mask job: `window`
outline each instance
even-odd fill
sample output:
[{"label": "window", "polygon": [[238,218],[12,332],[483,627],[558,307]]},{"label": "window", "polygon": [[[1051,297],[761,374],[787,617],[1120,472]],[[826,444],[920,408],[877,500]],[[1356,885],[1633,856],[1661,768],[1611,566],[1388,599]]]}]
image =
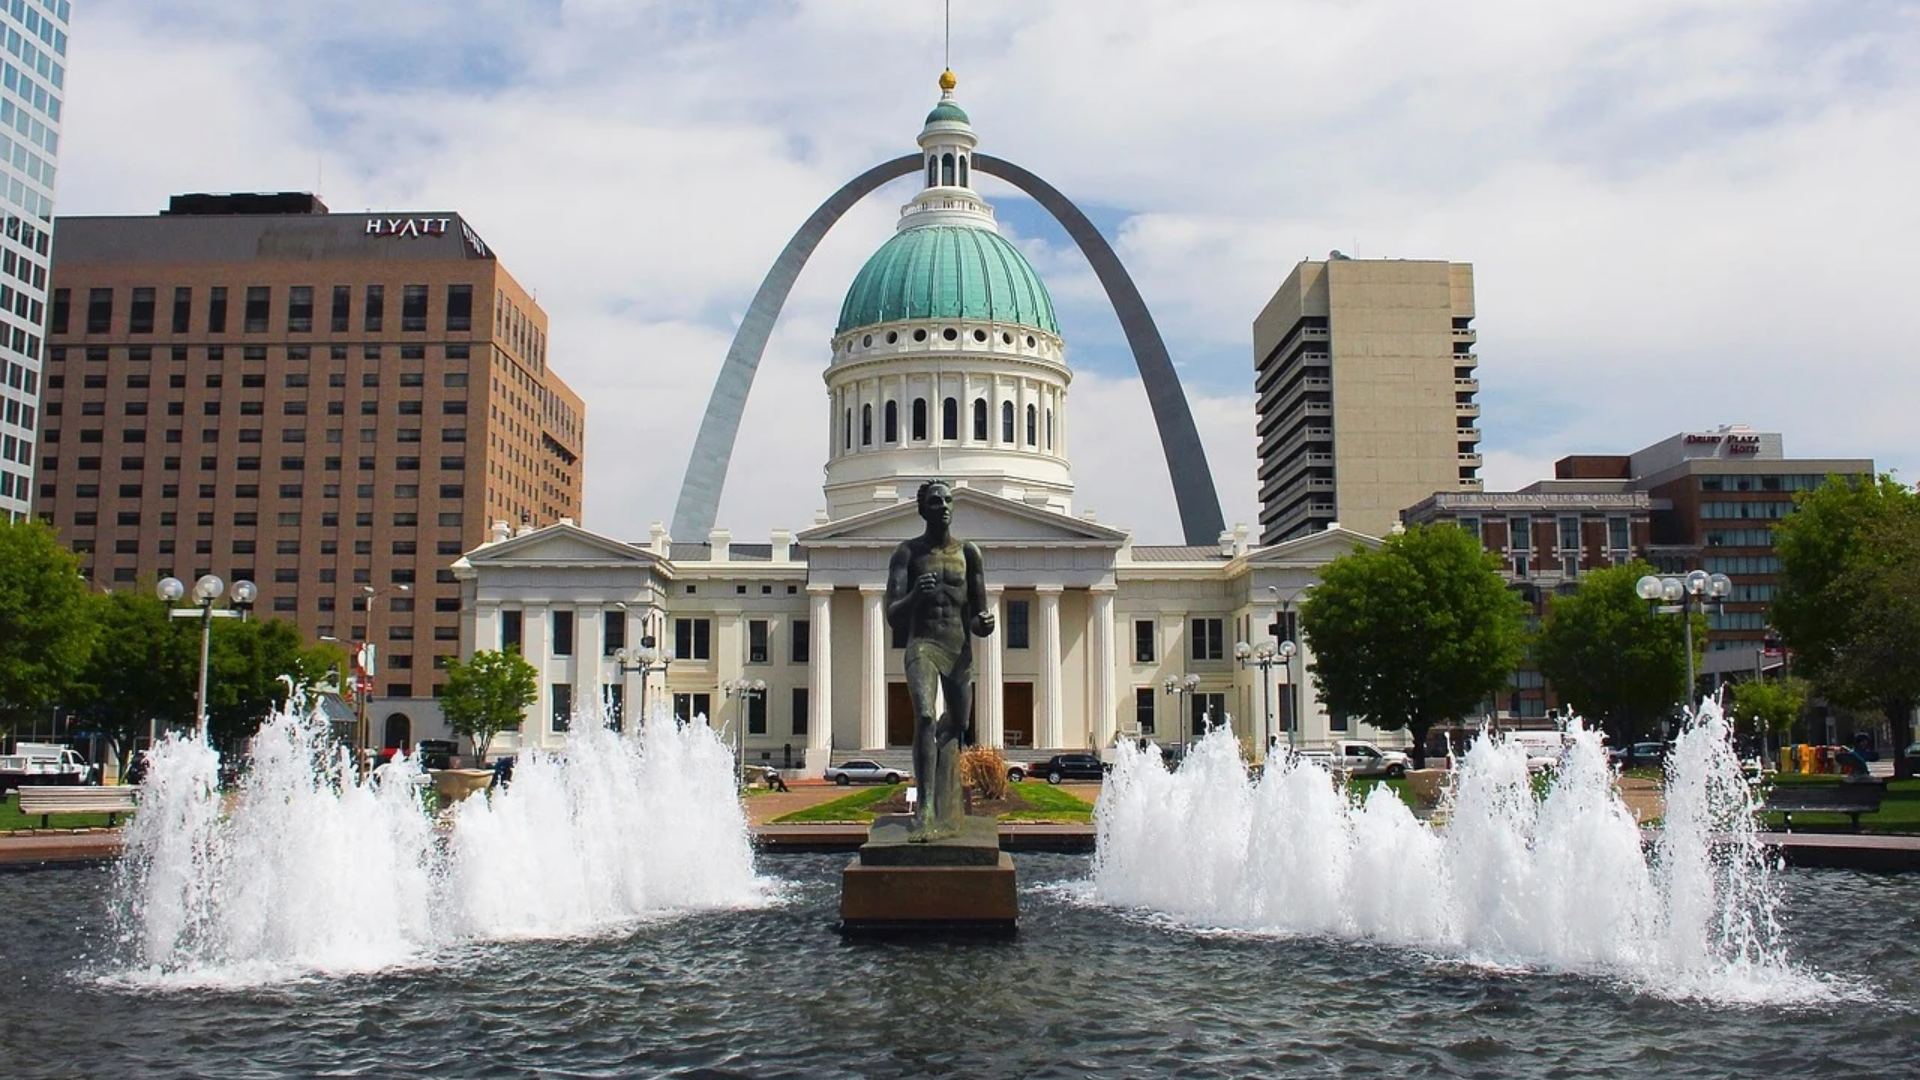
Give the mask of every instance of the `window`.
[{"label": "window", "polygon": [[1026,441],[1029,446],[1037,446],[1038,442],[1037,433],[1037,407],[1031,403],[1026,406],[1025,419]]},{"label": "window", "polygon": [[749,693],[745,699],[747,719],[747,733],[751,735],[765,735],[767,731],[767,712],[766,693]]},{"label": "window", "polygon": [[71,294],[69,289],[62,288],[54,290],[51,320],[49,332],[55,334],[67,334],[70,322]]},{"label": "window", "polygon": [[288,295],[288,332],[304,333],[311,332],[313,327],[313,286],[291,286]]},{"label": "window", "polygon": [[371,284],[366,286],[364,306],[364,330],[371,332],[383,330],[384,290],[383,285]]},{"label": "window", "polygon": [[791,723],[791,733],[796,736],[807,735],[809,725],[809,701],[807,688],[795,686],[792,690]]},{"label": "window", "polygon": [[957,399],[949,397],[943,400],[942,408],[941,438],[947,440],[958,440],[958,404]]},{"label": "window", "polygon": [[1219,618],[1196,618],[1191,620],[1192,640],[1190,656],[1194,660],[1220,660],[1224,658],[1224,620]]},{"label": "window", "polygon": [[1580,547],[1580,522],[1578,518],[1572,517],[1563,517],[1558,520],[1557,526],[1558,532],[1558,546],[1562,551],[1577,554]]},{"label": "window", "polygon": [[917,441],[923,441],[927,439],[927,401],[923,398],[916,398],[913,403],[911,414],[911,437]]},{"label": "window", "polygon": [[1002,425],[1001,441],[1010,444],[1016,442],[1015,421],[1015,406],[1010,400],[1002,404]]},{"label": "window", "polygon": [[674,655],[677,659],[706,661],[710,659],[710,643],[711,625],[710,620],[702,618],[677,618],[674,623],[675,641]]},{"label": "window", "polygon": [[267,286],[247,286],[245,296],[243,332],[254,333],[267,331],[270,312],[271,288]]},{"label": "window", "polygon": [[868,403],[861,406],[862,423],[861,428],[862,434],[861,439],[862,445],[871,445],[873,440],[873,426],[872,405]]},{"label": "window", "polygon": [[767,620],[749,620],[748,626],[749,634],[748,655],[747,659],[749,663],[766,663],[769,659],[769,624]]},{"label": "window", "polygon": [[883,438],[885,443],[895,443],[899,441],[898,407],[896,402],[887,401],[884,408],[884,429]]},{"label": "window", "polygon": [[1226,720],[1225,695],[1221,693],[1194,693],[1189,696],[1191,704],[1191,733],[1195,736],[1204,735],[1209,728],[1223,724]]},{"label": "window", "polygon": [[[227,311],[227,289],[223,287],[212,287],[209,291],[208,328],[209,333],[224,333]],[[209,349],[209,359],[215,358]]]},{"label": "window", "polygon": [[1509,551],[1512,557],[1514,572],[1523,578],[1530,574],[1531,535],[1531,520],[1527,517],[1514,517],[1509,519]]},{"label": "window", "polygon": [[1136,725],[1140,735],[1151,735],[1155,733],[1155,690],[1150,687],[1136,688]]},{"label": "window", "polygon": [[557,733],[569,731],[573,708],[573,686],[567,683],[555,683],[550,686],[551,693],[552,717],[551,730]]},{"label": "window", "polygon": [[156,298],[156,290],[152,287],[135,287],[132,291],[130,314],[129,332],[136,334],[152,333],[154,329]]},{"label": "window", "polygon": [[805,664],[810,662],[810,620],[794,620],[789,623],[790,649],[790,662],[794,664]]},{"label": "window", "polygon": [[1608,519],[1609,548],[1614,554],[1614,561],[1624,561],[1625,555],[1630,547],[1630,531],[1628,518],[1615,516]]},{"label": "window", "polygon": [[850,449],[852,445],[853,433],[853,414],[851,408],[847,408],[844,413],[843,437],[844,441],[843,449]]},{"label": "window", "polygon": [[411,284],[403,286],[402,331],[425,331],[427,327],[427,286],[422,284]]},{"label": "window", "polygon": [[[603,612],[603,656],[610,656],[626,646],[625,630],[626,626],[625,619],[626,614],[624,610],[617,609]],[[459,544],[455,542],[453,546],[457,554]]]},{"label": "window", "polygon": [[500,628],[501,632],[500,649],[519,652],[522,646],[522,612],[517,610],[503,610],[501,614]]},{"label": "window", "polygon": [[112,318],[113,292],[112,288],[90,288],[89,293],[87,315],[86,334],[103,334],[109,332]]},{"label": "window", "polygon": [[473,286],[469,284],[449,284],[446,290],[446,330],[450,332],[463,332],[472,330],[472,306]]},{"label": "window", "polygon": [[1154,663],[1157,657],[1155,620],[1141,619],[1134,622],[1135,644],[1135,663]]},{"label": "window", "polygon": [[709,693],[674,693],[673,698],[673,707],[675,719],[680,722],[691,722],[711,715],[711,699]]},{"label": "window", "polygon": [[1029,602],[1024,600],[1008,600],[1007,605],[1007,632],[1006,647],[1010,649],[1029,649]]},{"label": "window", "polygon": [[573,654],[574,623],[574,613],[570,611],[552,611],[551,616],[552,650],[554,656],[569,656]]},{"label": "window", "polygon": [[988,438],[988,408],[985,399],[976,399],[973,405],[972,429],[973,427],[972,439],[983,441]]},{"label": "window", "polygon": [[330,329],[334,332],[345,332],[349,329],[351,286],[345,285],[335,285],[332,289],[332,301],[330,323]]}]

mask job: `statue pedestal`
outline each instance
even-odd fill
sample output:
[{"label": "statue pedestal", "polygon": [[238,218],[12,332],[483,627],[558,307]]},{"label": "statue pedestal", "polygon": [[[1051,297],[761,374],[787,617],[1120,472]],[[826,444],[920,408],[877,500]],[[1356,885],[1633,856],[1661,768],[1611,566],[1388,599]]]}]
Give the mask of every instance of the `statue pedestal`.
[{"label": "statue pedestal", "polygon": [[868,841],[842,874],[841,929],[848,932],[908,933],[931,931],[1008,934],[1016,928],[1017,910],[1015,871],[1011,856],[999,850],[997,822],[985,817],[966,816],[957,836],[926,843],[908,842],[910,817],[890,814],[875,821]]}]

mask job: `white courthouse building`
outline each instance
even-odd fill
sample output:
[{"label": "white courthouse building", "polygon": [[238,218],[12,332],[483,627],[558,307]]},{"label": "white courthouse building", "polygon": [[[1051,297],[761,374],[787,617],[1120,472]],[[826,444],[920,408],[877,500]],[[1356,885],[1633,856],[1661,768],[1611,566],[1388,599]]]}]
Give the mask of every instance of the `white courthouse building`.
[{"label": "white courthouse building", "polygon": [[[1017,249],[997,233],[993,213],[969,182],[974,130],[946,87],[918,140],[927,161],[923,188],[903,209],[897,230],[853,279],[830,343],[822,416],[828,440],[823,510],[809,529],[775,532],[768,543],[736,543],[724,528],[703,537],[672,537],[657,523],[647,539],[604,537],[567,521],[510,535],[505,524],[453,566],[462,584],[462,651],[516,647],[540,672],[539,696],[518,732],[499,737],[492,751],[563,746],[574,717],[604,703],[619,712],[700,716],[742,738],[747,759],[816,773],[834,759],[889,753],[904,764],[913,726],[900,645],[882,617],[886,570],[894,546],[923,529],[913,497],[922,481],[939,477],[955,484],[954,533],[982,548],[997,632],[975,642],[974,741],[1025,759],[1063,750],[1105,750],[1124,737],[1176,742],[1228,717],[1253,758],[1286,741],[1295,700],[1301,745],[1381,734],[1326,714],[1308,680],[1309,651],[1266,669],[1236,661],[1236,645],[1268,643],[1313,584],[1326,561],[1376,540],[1336,526],[1271,547],[1252,547],[1242,526],[1206,547],[1136,545],[1127,530],[1073,513],[1071,367],[1046,287]],[[672,659],[642,668],[632,656],[646,642]]]}]

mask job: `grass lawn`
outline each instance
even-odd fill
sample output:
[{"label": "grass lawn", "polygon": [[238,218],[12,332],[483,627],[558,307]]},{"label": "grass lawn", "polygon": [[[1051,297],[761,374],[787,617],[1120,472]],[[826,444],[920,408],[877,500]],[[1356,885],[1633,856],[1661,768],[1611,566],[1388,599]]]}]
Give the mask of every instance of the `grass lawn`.
[{"label": "grass lawn", "polygon": [[[8,795],[0,805],[0,832],[24,829],[38,829],[40,825],[40,815],[24,815],[19,811],[18,796],[17,792]],[[57,829],[66,828],[108,827],[108,814],[94,814],[55,814],[48,817],[49,828]],[[120,814],[117,819],[122,825],[129,820],[131,814]]]},{"label": "grass lawn", "polygon": [[1399,799],[1411,809],[1420,809],[1418,799],[1410,788],[1409,781],[1403,778],[1369,777],[1352,777],[1347,780],[1348,793],[1357,801],[1366,798],[1375,787],[1383,785],[1392,790]]},{"label": "grass lawn", "polygon": [[[1920,779],[1888,781],[1887,792],[1878,812],[1862,815],[1860,819],[1862,833],[1920,834]],[[1795,812],[1794,829],[1812,831],[1851,831],[1850,818],[1845,814]],[[1837,775],[1776,774],[1771,781],[1778,786],[1831,785],[1841,782]],[[1763,816],[1766,827],[1778,829],[1784,826],[1783,814],[1770,813]]]},{"label": "grass lawn", "polygon": [[1040,781],[1024,781],[1010,785],[1010,792],[1017,792],[1028,808],[1009,811],[1000,817],[1007,821],[1042,821],[1081,824],[1090,823],[1093,807],[1090,803],[1067,791]]},{"label": "grass lawn", "polygon": [[905,784],[889,785],[883,784],[861,789],[845,796],[775,818],[773,824],[848,822],[870,823],[876,817],[871,807],[889,799],[904,789]]}]

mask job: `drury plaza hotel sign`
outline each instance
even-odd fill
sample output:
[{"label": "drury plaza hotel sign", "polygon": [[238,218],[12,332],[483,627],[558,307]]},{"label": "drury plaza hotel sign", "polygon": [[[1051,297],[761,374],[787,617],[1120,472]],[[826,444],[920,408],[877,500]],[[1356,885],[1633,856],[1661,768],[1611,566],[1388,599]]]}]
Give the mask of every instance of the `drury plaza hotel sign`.
[{"label": "drury plaza hotel sign", "polygon": [[1684,436],[1684,442],[1689,448],[1712,449],[1715,453],[1722,449],[1729,455],[1748,455],[1757,454],[1760,449],[1760,437],[1756,434],[1712,433],[1695,433]]}]

